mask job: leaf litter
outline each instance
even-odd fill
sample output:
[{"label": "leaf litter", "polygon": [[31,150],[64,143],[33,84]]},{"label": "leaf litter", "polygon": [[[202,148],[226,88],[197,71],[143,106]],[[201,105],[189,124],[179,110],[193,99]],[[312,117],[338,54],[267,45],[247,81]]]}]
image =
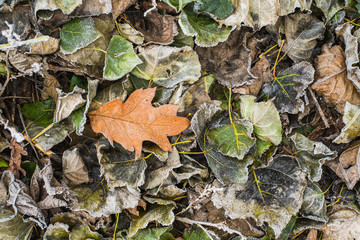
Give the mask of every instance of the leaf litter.
[{"label": "leaf litter", "polygon": [[0,239],[125,239],[174,240],[227,239],[357,239],[360,211],[359,192],[360,80],[358,39],[360,10],[358,1],[212,0],[181,1],[175,0],[37,1],[0,1]]}]

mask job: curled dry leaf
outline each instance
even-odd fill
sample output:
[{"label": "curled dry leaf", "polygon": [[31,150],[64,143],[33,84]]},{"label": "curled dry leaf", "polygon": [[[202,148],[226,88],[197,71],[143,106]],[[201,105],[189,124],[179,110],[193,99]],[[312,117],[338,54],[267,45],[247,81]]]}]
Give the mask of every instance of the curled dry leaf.
[{"label": "curled dry leaf", "polygon": [[26,172],[21,166],[21,157],[22,155],[26,156],[27,154],[27,153],[20,144],[16,142],[15,138],[12,138],[10,143],[9,147],[11,150],[11,157],[9,165],[9,169],[18,179],[20,175],[19,172],[20,171],[25,176],[26,176]]},{"label": "curled dry leaf", "polygon": [[124,104],[120,99],[115,100],[103,105],[99,109],[89,113],[91,125],[94,131],[98,133],[103,133],[109,140],[112,145],[114,141],[119,143],[125,148],[130,151],[135,150],[135,158],[140,157],[143,141],[151,141],[157,144],[163,149],[171,152],[172,148],[167,136],[177,135],[189,127],[190,123],[187,118],[177,117],[176,114],[178,107],[173,105],[164,105],[156,109],[150,104],[155,95],[155,87],[150,89],[138,89],[129,96],[128,100]]},{"label": "curled dry leaf", "polygon": [[351,144],[349,148],[344,151],[340,156],[338,162],[334,161],[328,163],[328,165],[341,179],[341,180],[345,182],[348,188],[349,189],[353,189],[355,185],[359,180],[360,178],[360,173],[359,175],[360,169],[359,165],[360,161],[360,141],[356,141]]},{"label": "curled dry leaf", "polygon": [[360,96],[351,81],[348,79],[347,74],[345,61],[346,59],[345,55],[341,47],[337,45],[330,48],[325,44],[322,48],[322,54],[315,59],[316,80],[312,87],[319,95],[323,96],[325,101],[331,106],[335,106],[337,111],[343,114],[344,112],[345,103],[349,102],[352,104],[360,104]]}]

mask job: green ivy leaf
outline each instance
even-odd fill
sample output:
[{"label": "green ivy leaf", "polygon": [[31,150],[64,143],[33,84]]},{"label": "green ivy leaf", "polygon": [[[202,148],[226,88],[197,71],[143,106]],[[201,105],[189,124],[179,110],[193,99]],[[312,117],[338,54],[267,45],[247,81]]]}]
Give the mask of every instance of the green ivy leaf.
[{"label": "green ivy leaf", "polygon": [[195,2],[194,9],[195,9],[199,12],[207,12],[220,19],[224,19],[230,16],[233,12],[234,8],[231,2],[231,0],[198,0]]},{"label": "green ivy leaf", "polygon": [[166,3],[176,10],[178,12],[182,9],[189,3],[193,2],[193,0],[161,0]]},{"label": "green ivy leaf", "polygon": [[80,18],[74,19],[64,25],[60,32],[60,40],[61,38],[60,47],[60,51],[64,54],[71,54],[77,51],[78,49],[86,47],[100,37],[100,33],[96,30],[94,22],[90,16],[86,18]]},{"label": "green ivy leaf", "polygon": [[30,221],[28,222],[24,222],[21,216],[17,215],[13,218],[10,217],[14,215],[12,211],[4,209],[0,209],[0,219],[11,218],[10,220],[2,222],[0,222],[0,239],[14,239],[25,240],[30,239],[34,223]]},{"label": "green ivy leaf", "polygon": [[184,239],[185,240],[213,240],[213,238],[202,228],[195,224],[194,223],[191,227],[185,230],[183,235]]},{"label": "green ivy leaf", "polygon": [[124,38],[120,36],[113,36],[109,44],[107,51],[104,70],[103,75],[104,79],[109,80],[116,80],[121,78],[134,69],[134,67],[143,62],[141,60],[134,52],[132,44]]},{"label": "green ivy leaf", "polygon": [[22,106],[22,113],[25,117],[39,125],[39,126],[46,127],[52,123],[53,121],[54,116],[55,104],[53,100],[46,100],[46,101],[30,103],[27,103]]}]

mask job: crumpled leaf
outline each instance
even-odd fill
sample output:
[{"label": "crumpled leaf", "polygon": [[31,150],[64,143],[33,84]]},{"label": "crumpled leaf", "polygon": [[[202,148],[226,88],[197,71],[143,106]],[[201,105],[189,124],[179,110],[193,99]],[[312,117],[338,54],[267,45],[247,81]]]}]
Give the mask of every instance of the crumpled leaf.
[{"label": "crumpled leaf", "polygon": [[343,118],[342,118],[345,125],[341,130],[341,133],[333,141],[333,142],[338,144],[343,143],[348,143],[360,135],[360,106],[358,105],[353,105],[347,102],[345,105]]},{"label": "crumpled leaf", "polygon": [[141,216],[134,219],[131,223],[131,225],[128,231],[128,233],[127,237],[130,238],[134,236],[138,231],[140,229],[146,228],[150,221],[156,221],[159,223],[164,226],[168,226],[172,224],[175,218],[173,211],[172,210],[176,207],[172,204],[164,205],[160,204],[156,204],[152,209],[146,212],[142,215]]},{"label": "crumpled leaf", "polygon": [[319,186],[311,181],[308,181],[307,186],[305,189],[304,194],[304,199],[299,213],[304,217],[310,219],[326,223],[328,219],[327,214],[325,199],[324,193],[322,191]]},{"label": "crumpled leaf", "polygon": [[121,36],[127,40],[135,44],[139,45],[143,44],[144,40],[144,35],[140,32],[133,28],[130,24],[125,23],[121,24],[122,23],[118,24],[117,23],[117,27]]},{"label": "crumpled leaf", "polygon": [[33,223],[31,222],[24,222],[21,216],[17,215],[13,218],[6,221],[2,221],[8,218],[10,218],[15,214],[11,211],[6,209],[0,209],[0,238],[3,239],[14,239],[25,240],[30,239],[33,228]]},{"label": "crumpled leaf", "polygon": [[70,116],[73,111],[79,108],[85,104],[86,103],[86,99],[84,99],[82,95],[87,92],[77,86],[75,86],[73,91],[68,93],[64,93],[59,89],[57,89],[58,95],[55,112],[54,115],[54,122],[57,123]]},{"label": "crumpled leaf", "polygon": [[110,42],[107,50],[105,63],[103,75],[104,79],[109,80],[116,80],[121,78],[133,70],[135,66],[142,63],[142,61],[135,53],[133,49],[132,44],[122,37],[120,36],[113,36]]},{"label": "crumpled leaf", "polygon": [[305,108],[304,102],[300,99],[305,93],[306,88],[314,81],[314,75],[315,71],[312,65],[308,62],[302,62],[292,66],[281,72],[277,78],[270,83],[264,84],[262,91],[265,94],[271,99],[275,98],[273,101],[275,105],[278,109],[280,113],[284,113],[297,114],[300,112],[304,112]]},{"label": "crumpled leaf", "polygon": [[86,16],[98,16],[102,14],[108,14],[112,12],[112,1],[110,0],[104,0],[100,1],[94,0],[86,0],[77,8],[76,8],[74,12],[71,13],[71,16],[85,17]]},{"label": "crumpled leaf", "polygon": [[49,126],[53,121],[53,111],[50,110],[55,108],[55,105],[53,100],[47,100],[45,101],[30,103],[25,103],[22,107],[21,111],[24,116],[30,120],[33,121],[40,126],[45,127]]},{"label": "crumpled leaf", "polygon": [[343,152],[341,154],[338,160],[339,161],[333,161],[328,163],[327,165],[339,176],[342,181],[346,183],[347,187],[351,190],[353,189],[360,178],[360,174],[359,173],[360,171],[359,166],[360,158],[359,153],[360,147],[360,143],[359,141],[355,141]]},{"label": "crumpled leaf", "polygon": [[[185,118],[176,116],[178,106],[170,105],[164,105],[158,108],[152,107],[151,102],[155,94],[156,88],[142,90],[141,88],[131,94],[124,104],[120,99],[112,101],[106,104],[102,105],[99,109],[89,113],[91,124],[94,131],[103,133],[109,140],[112,145],[114,140],[122,145],[126,150],[133,151],[135,148],[135,160],[141,155],[142,142],[146,140],[154,142],[166,151],[172,151],[171,145],[166,137],[176,135],[185,130],[191,123]],[[117,134],[119,131],[125,133],[120,136]],[[105,120],[106,125],[103,124]]]},{"label": "crumpled leaf", "polygon": [[281,16],[285,16],[289,14],[294,12],[296,8],[300,8],[301,11],[308,10],[310,10],[312,2],[312,0],[279,0],[280,7],[279,8],[279,15]]},{"label": "crumpled leaf", "polygon": [[[162,11],[159,13],[157,7],[151,11],[146,13],[146,17],[142,18],[137,18],[133,25],[137,30],[143,34],[146,42],[151,43],[156,43],[165,45],[173,43],[173,37],[178,34],[178,28],[176,22],[176,18],[173,16],[167,14]],[[144,1],[144,5],[149,2]],[[150,4],[149,8],[153,6]]]},{"label": "crumpled leaf", "polygon": [[228,26],[235,26],[240,27],[243,25],[252,27],[255,29],[261,29],[263,26],[275,24],[278,18],[279,14],[279,2],[276,0],[232,0],[232,2],[235,7],[234,13],[223,21],[219,21]]},{"label": "crumpled leaf", "polygon": [[232,4],[231,0],[199,0],[195,2],[194,7],[198,12],[205,12],[209,13],[213,16],[220,19],[224,19],[230,16],[233,12],[234,8]]},{"label": "crumpled leaf", "polygon": [[[29,53],[32,54],[39,54],[43,55],[48,54],[52,54],[58,51],[60,46],[60,39],[58,39],[48,36],[50,40],[46,41],[37,42],[35,43],[30,45]],[[35,38],[43,36],[45,36],[46,35],[38,34],[35,37]]]},{"label": "crumpled leaf", "polygon": [[173,152],[169,153],[169,155],[166,161],[166,165],[164,166],[151,171],[146,175],[145,182],[143,188],[147,190],[147,189],[151,189],[162,185],[169,176],[172,173],[173,169],[181,167],[182,165],[180,161],[180,157],[178,152],[176,148],[174,146],[173,148]]},{"label": "crumpled leaf", "polygon": [[231,31],[233,30],[232,27],[220,27],[219,23],[214,20],[209,16],[204,14],[198,13],[194,10],[194,3],[189,4],[184,8],[179,17],[179,24],[183,31],[185,35],[189,36],[196,37],[195,42],[198,46],[203,47],[209,47],[216,46],[219,42],[223,42],[227,39]]},{"label": "crumpled leaf", "polygon": [[240,96],[240,113],[243,118],[248,118],[253,125],[255,135],[260,139],[264,141],[269,141],[276,145],[280,144],[282,137],[281,129],[282,127],[279,114],[272,101],[263,102],[255,103],[256,97],[254,96]]},{"label": "crumpled leaf", "polygon": [[209,166],[214,173],[216,177],[220,182],[225,183],[244,182],[247,180],[248,172],[247,166],[252,162],[252,157],[239,158],[226,156],[212,148],[215,147],[210,144],[207,135],[208,130],[210,129],[213,123],[220,119],[220,123],[223,121],[229,121],[227,115],[225,119],[221,119],[222,116],[224,116],[222,109],[214,105],[206,104],[202,104],[191,120],[191,124],[192,128],[195,133],[198,144],[202,151],[203,151],[206,158]]},{"label": "crumpled leaf", "polygon": [[12,52],[9,57],[9,62],[19,71],[26,75],[32,76],[35,73],[41,73],[43,68],[44,68],[41,57],[37,55],[27,55],[23,53],[17,52],[18,53]]},{"label": "crumpled leaf", "polygon": [[201,67],[196,52],[189,47],[177,48],[173,47],[153,45],[145,48],[139,48],[140,55],[139,56],[143,63],[135,67],[132,74],[139,78],[154,81],[158,85],[170,88],[181,82],[186,82],[191,84],[198,80],[201,75]]},{"label": "crumpled leaf", "polygon": [[121,14],[130,6],[136,2],[138,0],[112,0],[113,12],[112,10],[113,19],[117,19],[119,16]]},{"label": "crumpled leaf", "polygon": [[[233,219],[237,218],[252,217],[256,219],[257,223],[261,225],[265,222],[274,230],[276,238],[291,219],[292,215],[296,215],[300,208],[303,201],[302,197],[306,184],[305,174],[297,166],[295,159],[291,157],[283,155],[277,155],[267,167],[258,168],[252,171],[248,180],[245,184],[232,184],[214,192],[211,198],[212,201],[217,208],[224,208],[226,215]],[[215,187],[221,188],[221,184],[214,183]]]},{"label": "crumpled leaf", "polygon": [[96,30],[94,22],[90,16],[86,18],[78,18],[71,21],[65,24],[61,30],[60,35],[61,42],[60,43],[60,51],[64,54],[71,54],[77,51],[78,49],[86,47],[100,37],[100,33]]},{"label": "crumpled leaf", "polygon": [[63,176],[70,180],[72,184],[78,185],[84,183],[86,183],[90,181],[88,170],[81,156],[78,148],[75,148],[71,150],[69,149],[63,152],[62,160]]},{"label": "crumpled leaf", "polygon": [[14,138],[12,138],[10,143],[9,148],[11,149],[11,153],[10,157],[11,157],[9,165],[9,170],[13,173],[15,177],[19,178],[20,174],[19,171],[25,176],[26,176],[26,172],[21,166],[21,155],[25,156],[29,155],[27,153],[19,143],[18,144]]},{"label": "crumpled leaf", "polygon": [[7,205],[12,206],[15,212],[13,216],[9,217],[11,219],[15,217],[18,213],[18,211],[23,214],[30,217],[22,217],[26,221],[32,221],[36,223],[41,229],[45,229],[47,226],[46,222],[45,217],[36,203],[30,196],[28,191],[28,187],[24,183],[17,179],[15,177],[10,171],[4,171],[2,175],[1,180],[5,185],[8,190],[9,196],[7,200]]},{"label": "crumpled leaf", "polygon": [[161,0],[166,3],[176,10],[178,12],[184,8],[187,4],[193,2],[193,0]]},{"label": "crumpled leaf", "polygon": [[189,228],[185,229],[184,234],[183,233],[184,240],[213,240],[214,238],[210,236],[204,228],[198,225],[194,224]]},{"label": "crumpled leaf", "polygon": [[97,155],[100,165],[100,172],[105,178],[108,184],[111,188],[127,186],[132,186],[135,190],[144,183],[145,179],[145,175],[144,173],[147,166],[146,161],[143,159],[136,160],[134,153],[128,151],[116,143],[112,147],[108,142],[96,144],[97,150]]},{"label": "crumpled leaf", "polygon": [[325,102],[332,106],[335,106],[337,111],[343,114],[344,112],[345,103],[348,102],[352,104],[360,104],[360,95],[352,83],[348,78],[348,75],[346,69],[346,57],[342,49],[338,44],[330,48],[326,44],[322,48],[322,54],[315,59],[316,79],[315,83],[310,87],[313,89],[320,95],[324,97]]},{"label": "crumpled leaf", "polygon": [[35,14],[40,10],[52,10],[61,9],[64,14],[68,14],[74,11],[78,6],[82,4],[82,0],[70,0],[72,1],[66,0],[36,0],[35,2],[35,6],[34,10]]},{"label": "crumpled leaf", "polygon": [[342,37],[345,44],[345,52],[346,60],[345,60],[347,72],[347,76],[350,81],[352,81],[358,92],[360,92],[360,70],[358,66],[356,65],[359,63],[358,48],[358,44],[359,40],[354,36],[351,33],[353,27],[350,23],[346,23],[344,24],[339,26],[335,29],[336,33]]},{"label": "crumpled leaf", "polygon": [[43,236],[44,239],[47,240],[56,240],[69,239],[70,235],[69,234],[69,226],[66,224],[58,222],[54,223],[56,224],[51,224],[47,227],[46,231]]},{"label": "crumpled leaf", "polygon": [[323,228],[319,229],[323,232],[322,239],[327,240],[350,239],[357,239],[360,234],[360,215],[353,210],[347,208],[343,206],[338,205],[334,212],[329,215],[329,220]]},{"label": "crumpled leaf", "polygon": [[319,181],[322,175],[322,166],[325,162],[333,159],[337,157],[337,151],[332,151],[325,145],[321,142],[315,142],[310,140],[306,137],[301,134],[296,132],[295,134],[290,137],[294,144],[296,154],[294,155],[301,169],[307,173],[310,180],[315,182]]},{"label": "crumpled leaf", "polygon": [[[45,152],[49,150],[54,146],[59,143],[63,141],[68,135],[69,134],[75,130],[75,126],[72,120],[66,119],[52,127],[43,134],[36,138],[35,142],[33,143],[37,143],[44,153]],[[38,126],[38,125],[34,123],[32,124],[31,124],[27,130],[30,137],[33,138],[38,134],[44,130],[44,127]]]},{"label": "crumpled leaf", "polygon": [[229,123],[216,123],[211,125],[206,134],[208,141],[210,145],[214,146],[214,149],[220,152],[225,155],[236,158],[243,159],[245,155],[249,152],[250,148],[255,144],[255,138],[251,137],[253,131],[253,127],[251,123],[248,119],[234,119],[233,124]]},{"label": "crumpled leaf", "polygon": [[300,13],[295,13],[285,17],[283,28],[280,32],[285,34],[286,40],[283,49],[292,60],[296,62],[306,61],[310,59],[312,55],[313,50],[316,45],[318,40],[322,40],[324,36],[325,31],[325,27],[324,23],[312,15]]},{"label": "crumpled leaf", "polygon": [[57,79],[52,75],[45,71],[43,74],[44,74],[44,78],[43,82],[46,86],[44,87],[42,93],[41,91],[41,96],[42,100],[47,100],[51,98],[54,100],[56,100],[58,96],[57,93],[56,88],[58,88],[61,86]]},{"label": "crumpled leaf", "polygon": [[197,47],[196,51],[199,55],[199,57],[202,67],[205,71],[213,73],[216,79],[223,85],[229,88],[238,87],[244,85],[248,85],[254,81],[255,77],[250,70],[251,66],[251,52],[246,45],[247,37],[249,34],[249,30],[236,30],[231,33],[226,41],[218,44],[216,47],[206,48]]}]

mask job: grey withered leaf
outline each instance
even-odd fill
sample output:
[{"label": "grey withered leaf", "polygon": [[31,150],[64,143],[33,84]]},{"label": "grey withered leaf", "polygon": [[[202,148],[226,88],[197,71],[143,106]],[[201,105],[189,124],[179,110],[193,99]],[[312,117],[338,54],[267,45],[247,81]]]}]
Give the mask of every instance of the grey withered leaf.
[{"label": "grey withered leaf", "polygon": [[273,102],[278,109],[280,113],[285,113],[296,114],[304,111],[305,106],[304,101],[300,99],[305,93],[305,89],[312,83],[314,79],[314,75],[315,71],[312,65],[308,62],[303,62],[296,64],[282,72],[272,82],[268,83],[263,86],[262,93],[269,97],[270,99],[274,98]]},{"label": "grey withered leaf", "polygon": [[195,49],[198,54],[201,65],[204,70],[213,74],[218,81],[223,85],[230,88],[251,84],[256,77],[250,72],[251,64],[251,59],[250,55],[251,51],[246,46],[247,38],[251,31],[245,27],[240,30],[236,30],[231,33],[226,41],[218,44],[217,46],[208,48],[196,47]]}]

